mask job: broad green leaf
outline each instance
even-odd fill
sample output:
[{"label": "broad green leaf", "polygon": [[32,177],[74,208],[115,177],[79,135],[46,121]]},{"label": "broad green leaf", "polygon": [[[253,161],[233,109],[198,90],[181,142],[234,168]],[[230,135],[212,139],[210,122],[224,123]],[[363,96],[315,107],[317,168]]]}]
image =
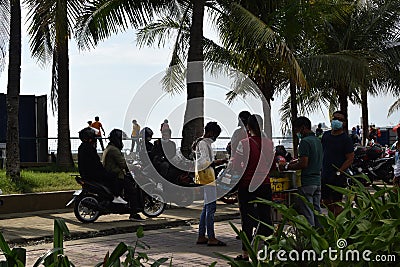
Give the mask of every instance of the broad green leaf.
[{"label": "broad green leaf", "polygon": [[158,267],[162,265],[164,263],[170,259],[168,258],[161,258],[155,261],[155,262],[151,264],[151,267]]},{"label": "broad green leaf", "polygon": [[108,267],[113,266],[115,262],[119,262],[119,258],[127,251],[127,246],[125,243],[121,242],[120,242],[111,254],[110,256],[104,264],[104,267]]},{"label": "broad green leaf", "polygon": [[11,253],[11,250],[8,245],[4,238],[2,233],[0,231],[0,247],[1,249],[6,255]]},{"label": "broad green leaf", "polygon": [[136,234],[136,235],[139,239],[143,237],[144,237],[144,230],[142,226],[141,226],[137,229]]}]

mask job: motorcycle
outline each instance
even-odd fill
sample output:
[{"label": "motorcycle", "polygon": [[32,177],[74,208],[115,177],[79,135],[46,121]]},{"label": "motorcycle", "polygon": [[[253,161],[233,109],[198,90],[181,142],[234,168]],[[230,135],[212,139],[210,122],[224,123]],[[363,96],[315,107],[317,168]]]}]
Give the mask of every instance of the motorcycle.
[{"label": "motorcycle", "polygon": [[367,175],[371,182],[361,181],[364,185],[368,186],[372,183],[377,180],[381,180],[386,183],[391,183],[393,179],[394,171],[393,166],[395,163],[395,156],[389,156],[383,157],[384,153],[384,149],[378,145],[371,146],[364,147],[360,146],[356,146],[354,150],[355,154],[353,162],[350,168],[351,174],[358,174],[362,173]]},{"label": "motorcycle", "polygon": [[[95,222],[100,216],[108,214],[132,214],[131,203],[126,204],[114,203],[112,201],[114,197],[108,188],[99,183],[85,180],[78,175],[73,175],[78,184],[82,186],[82,190],[76,190],[73,195],[73,198],[67,203],[67,207],[74,203],[74,213],[76,218],[83,223],[88,223]],[[151,218],[156,217],[162,214],[166,207],[166,204],[162,196],[162,192],[156,186],[149,181],[149,186],[153,187],[149,194],[141,190],[137,190],[142,207],[134,211],[141,212],[147,217]]]}]

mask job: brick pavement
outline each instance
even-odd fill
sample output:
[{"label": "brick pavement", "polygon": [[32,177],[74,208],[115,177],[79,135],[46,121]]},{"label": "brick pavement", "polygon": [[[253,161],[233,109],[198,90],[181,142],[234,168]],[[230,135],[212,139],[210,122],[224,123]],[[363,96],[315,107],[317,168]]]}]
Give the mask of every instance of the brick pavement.
[{"label": "brick pavement", "polygon": [[[13,246],[20,244],[27,249],[27,266],[32,266],[38,257],[52,247],[52,242],[54,223],[54,219],[59,218],[64,219],[73,237],[78,240],[65,241],[66,246],[65,253],[76,266],[92,266],[101,261],[108,251],[114,249],[119,242],[123,241],[131,245],[135,238],[136,229],[141,225],[145,228],[145,237],[142,239],[152,247],[148,252],[150,256],[155,258],[166,257],[173,257],[173,266],[207,266],[218,259],[218,266],[225,266],[224,261],[212,253],[216,251],[232,256],[240,253],[240,241],[235,239],[235,234],[226,220],[232,219],[238,225],[238,206],[218,203],[215,217],[217,238],[227,242],[230,246],[224,247],[211,247],[196,245],[198,221],[202,206],[196,205],[184,208],[173,207],[168,209],[160,216],[156,218],[148,219],[144,222],[133,222],[128,220],[128,215],[111,215],[101,216],[95,223],[83,224],[78,221],[71,210],[61,210],[23,214],[0,215],[0,230],[8,243]],[[35,241],[46,239],[48,243]],[[0,254],[0,259],[4,258]]]},{"label": "brick pavement", "polygon": [[[196,245],[195,243],[197,236],[198,225],[189,225],[165,229],[145,231],[142,240],[152,248],[145,251],[151,259],[150,262],[163,257],[172,258],[172,266],[180,266],[184,267],[199,266],[209,266],[212,262],[217,261],[217,266],[229,266],[225,260],[218,257],[214,252],[218,252],[228,256],[234,257],[240,253],[241,247],[240,241],[235,239],[236,235],[227,220],[215,223],[215,228],[217,237],[229,244],[225,247],[209,247],[206,245]],[[65,253],[73,264],[79,267],[94,266],[102,260],[108,251],[111,252],[120,242],[124,242],[129,245],[134,245],[136,238],[135,232],[128,233],[70,241],[65,241]],[[52,247],[52,243],[47,243],[34,246],[27,246],[27,266],[32,266],[39,257]],[[236,226],[240,225],[240,219],[231,220]],[[169,266],[169,260],[168,262],[161,266]],[[126,258],[122,257],[123,261]]]},{"label": "brick pavement", "polygon": [[[197,222],[203,205],[194,205],[184,208],[171,207],[165,210],[163,214],[156,218],[147,218],[145,222],[141,223],[128,221],[129,214],[120,215],[116,214],[102,216],[94,223],[84,224],[78,221],[71,210],[66,210],[46,211],[33,213],[0,215],[0,229],[7,242],[16,243],[25,243],[29,241],[41,240],[45,238],[53,238],[54,219],[61,218],[65,221],[71,233],[72,237],[92,236],[108,234],[122,233],[135,230],[139,225],[143,225],[147,229],[158,229],[167,226],[176,226],[183,225],[187,222]],[[229,205],[218,202],[216,216],[216,220],[221,220],[234,217],[238,217],[238,205]]]}]

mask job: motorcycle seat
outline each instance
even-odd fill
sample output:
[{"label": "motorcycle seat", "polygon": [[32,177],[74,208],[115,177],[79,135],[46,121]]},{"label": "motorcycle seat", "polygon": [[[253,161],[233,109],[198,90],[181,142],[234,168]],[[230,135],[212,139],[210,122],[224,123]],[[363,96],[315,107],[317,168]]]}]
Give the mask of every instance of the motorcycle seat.
[{"label": "motorcycle seat", "polygon": [[103,190],[105,194],[113,196],[113,194],[110,190],[109,188],[102,184],[91,180],[81,178],[81,177],[76,176],[75,178],[79,184],[80,184],[84,187],[87,187],[89,190],[93,188]]}]

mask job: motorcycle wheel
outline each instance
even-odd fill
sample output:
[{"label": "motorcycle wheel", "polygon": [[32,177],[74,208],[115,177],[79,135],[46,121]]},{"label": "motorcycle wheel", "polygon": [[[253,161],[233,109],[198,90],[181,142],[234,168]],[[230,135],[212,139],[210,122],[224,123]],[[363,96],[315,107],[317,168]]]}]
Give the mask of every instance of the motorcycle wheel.
[{"label": "motorcycle wheel", "polygon": [[218,200],[220,200],[225,203],[228,204],[236,204],[238,201],[238,196],[237,192],[233,192],[235,193],[229,193],[225,195]]},{"label": "motorcycle wheel", "polygon": [[153,218],[158,216],[162,214],[166,207],[166,204],[164,199],[162,196],[162,191],[157,189],[154,189],[150,195],[146,193],[145,192],[144,201],[144,207],[142,212],[146,217]]},{"label": "motorcycle wheel", "polygon": [[394,173],[394,169],[392,165],[393,164],[387,163],[382,167],[382,170],[381,170],[377,173],[380,178],[381,176],[382,181],[387,184],[391,184],[393,183]]},{"label": "motorcycle wheel", "polygon": [[99,218],[100,214],[100,211],[94,208],[94,207],[98,206],[98,201],[95,197],[91,196],[82,196],[84,197],[80,197],[75,200],[74,209],[74,213],[76,218],[80,221],[84,223],[90,223],[95,221]]}]

